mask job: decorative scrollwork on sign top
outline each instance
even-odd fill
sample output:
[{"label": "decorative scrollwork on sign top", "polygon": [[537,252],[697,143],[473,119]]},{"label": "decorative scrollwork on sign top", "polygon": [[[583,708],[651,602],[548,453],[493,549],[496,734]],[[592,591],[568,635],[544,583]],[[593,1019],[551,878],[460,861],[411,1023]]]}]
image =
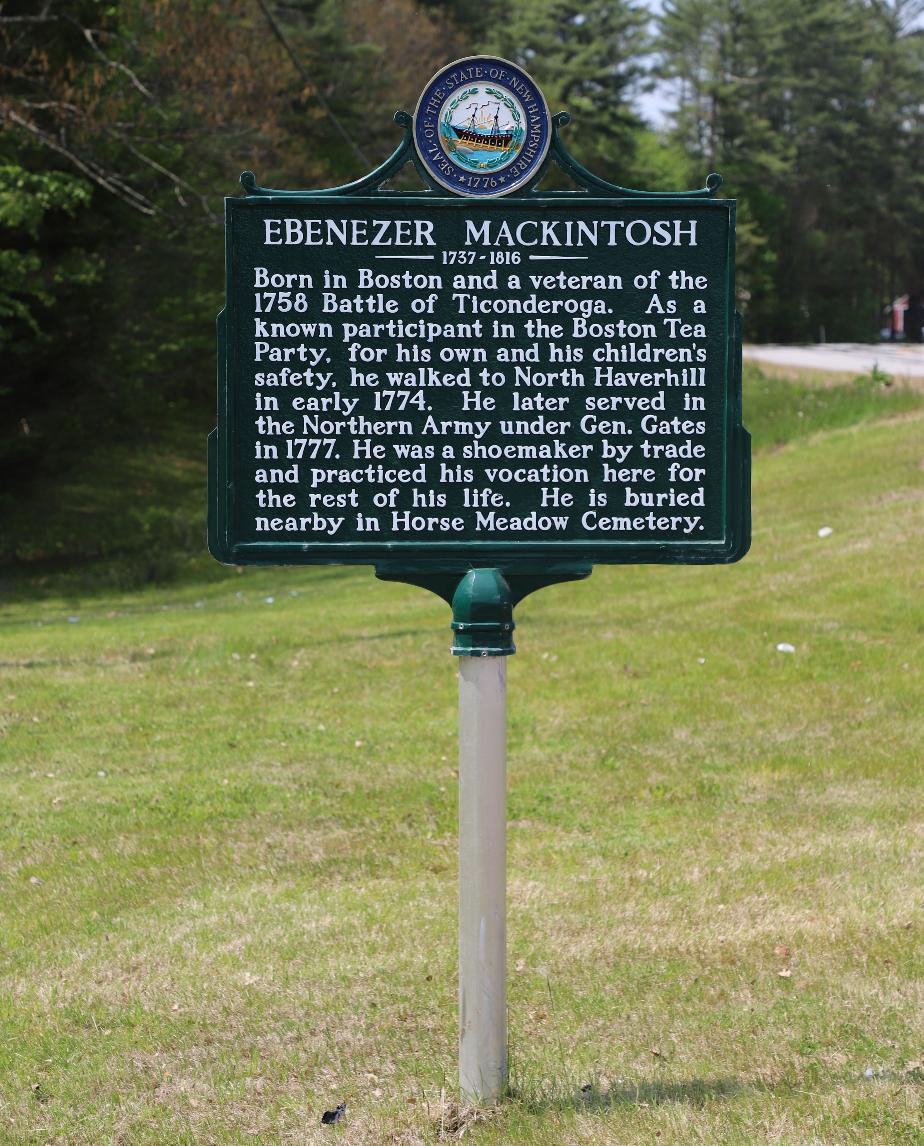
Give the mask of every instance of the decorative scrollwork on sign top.
[{"label": "decorative scrollwork on sign top", "polygon": [[[592,173],[577,160],[565,147],[560,136],[560,130],[571,122],[571,114],[563,110],[553,117],[553,135],[550,150],[550,157],[573,182],[586,191],[607,197],[659,199],[694,198],[713,198],[724,180],[718,173],[711,173],[707,178],[705,187],[686,191],[654,192],[628,188],[614,184]],[[530,193],[536,193],[534,188]]]},{"label": "decorative scrollwork on sign top", "polygon": [[[650,200],[714,198],[723,182],[721,174],[711,172],[704,187],[685,191],[655,192],[624,187],[610,182],[592,173],[571,154],[562,141],[560,131],[572,121],[570,113],[563,110],[552,117],[552,139],[547,158],[536,179],[527,186],[511,194],[510,198],[543,196],[556,199],[577,194],[611,198],[642,198]],[[431,180],[417,159],[413,141],[413,118],[408,112],[398,110],[394,115],[394,121],[404,128],[404,137],[391,155],[369,174],[349,183],[329,188],[310,190],[283,190],[259,186],[254,173],[248,170],[241,173],[240,180],[246,196],[268,196],[277,197],[390,195],[394,193],[382,187],[410,163],[414,166],[426,188],[409,194],[433,197],[447,194],[446,190]],[[555,163],[580,190],[576,191],[540,191],[539,187],[551,162]]]}]

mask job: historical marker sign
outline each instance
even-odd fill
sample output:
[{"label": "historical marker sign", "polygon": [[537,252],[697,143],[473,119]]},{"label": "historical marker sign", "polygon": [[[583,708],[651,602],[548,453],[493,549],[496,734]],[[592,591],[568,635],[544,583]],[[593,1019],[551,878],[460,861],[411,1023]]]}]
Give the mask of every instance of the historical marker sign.
[{"label": "historical marker sign", "polygon": [[[734,204],[706,191],[672,197],[623,192],[589,176],[591,193],[515,194],[535,181],[555,133],[540,95],[522,71],[502,61],[464,61],[440,72],[424,92],[403,146],[416,142],[418,168],[435,190],[416,194],[380,193],[374,177],[336,193],[277,193],[250,186],[251,195],[227,200],[227,304],[222,316],[219,427],[213,449],[210,548],[223,561],[237,563],[392,563],[447,572],[473,565],[510,569],[576,562],[729,562],[742,557],[749,543],[748,438],[741,425],[739,341],[733,302]],[[567,154],[553,138],[557,161]]]},{"label": "historical marker sign", "polygon": [[[734,203],[716,199],[717,177],[700,191],[660,196],[612,186],[579,166],[558,140],[566,115],[551,117],[536,84],[509,61],[478,57],[449,64],[426,85],[413,118],[401,112],[405,141],[381,168],[353,184],[324,193],[267,191],[245,172],[246,197],[226,200],[227,303],[220,319],[219,420],[210,440],[209,548],[218,559],[233,563],[372,563],[381,577],[423,585],[451,601],[460,690],[460,1007],[459,1084],[464,1095],[493,1102],[506,1087],[505,914],[505,663],[512,652],[515,602],[543,585],[587,576],[594,562],[733,562],[749,545],[749,438],[741,423],[740,335],[734,308]],[[380,187],[411,159],[430,191],[397,195]],[[553,159],[584,191],[537,193],[544,167]]]}]

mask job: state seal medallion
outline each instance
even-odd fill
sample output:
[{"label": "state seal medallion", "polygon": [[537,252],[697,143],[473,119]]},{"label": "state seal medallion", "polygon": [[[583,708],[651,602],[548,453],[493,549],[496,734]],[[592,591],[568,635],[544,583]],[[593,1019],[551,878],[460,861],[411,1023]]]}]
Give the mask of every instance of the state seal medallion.
[{"label": "state seal medallion", "polygon": [[475,56],[459,60],[441,69],[425,87],[414,114],[414,137],[417,153],[428,175],[441,186],[458,195],[483,198],[508,195],[523,188],[540,173],[551,142],[551,119],[546,101],[534,81],[519,66],[497,57]]}]

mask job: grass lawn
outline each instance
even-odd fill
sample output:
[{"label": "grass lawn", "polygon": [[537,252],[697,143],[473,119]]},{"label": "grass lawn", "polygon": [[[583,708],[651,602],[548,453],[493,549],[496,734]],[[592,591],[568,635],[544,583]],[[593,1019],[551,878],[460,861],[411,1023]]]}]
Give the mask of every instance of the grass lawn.
[{"label": "grass lawn", "polygon": [[[509,663],[509,1012],[512,1097],[477,1120],[453,1103],[456,1062],[456,682],[446,605],[424,591],[376,582],[368,569],[223,571],[199,556],[171,586],[125,590],[81,574],[17,580],[0,616],[0,1143],[196,1146],[209,1143],[379,1143],[634,1144],[919,1144],[924,1142],[924,715],[922,711],[924,416],[920,394],[885,392],[874,382],[822,387],[749,373],[745,417],[755,434],[753,551],[733,568],[598,568],[588,582],[545,590],[517,607],[519,653]],[[346,1117],[335,1127],[320,1126],[320,1114],[346,1100]],[[203,476],[196,467],[178,485],[188,503]]]}]

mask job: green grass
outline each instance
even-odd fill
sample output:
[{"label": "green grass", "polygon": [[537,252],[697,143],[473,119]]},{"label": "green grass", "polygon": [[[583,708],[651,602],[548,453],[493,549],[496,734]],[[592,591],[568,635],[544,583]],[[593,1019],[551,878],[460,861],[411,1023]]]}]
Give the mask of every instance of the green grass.
[{"label": "green grass", "polygon": [[888,415],[920,408],[924,399],[920,388],[894,385],[888,375],[878,371],[846,381],[836,376],[830,383],[822,373],[786,376],[778,371],[764,371],[749,364],[744,368],[746,417],[755,450],[782,445],[821,431],[849,426]]},{"label": "green grass", "polygon": [[[455,676],[446,606],[423,591],[375,582],[369,570],[212,571],[203,560],[180,566],[174,585],[129,591],[93,581],[92,564],[62,578],[26,570],[0,616],[0,880],[0,1142],[21,1144],[428,1143],[456,1138],[493,1144],[907,1144],[924,1142],[924,992],[921,549],[924,419],[918,401],[854,384],[794,422],[783,396],[813,389],[749,377],[747,419],[755,435],[753,552],[734,568],[598,568],[588,582],[545,590],[517,607],[519,654],[509,662],[509,993],[512,1098],[481,1121],[452,1105],[456,1052]],[[336,1129],[319,1126],[320,1113],[347,1099],[347,1119]]]}]

